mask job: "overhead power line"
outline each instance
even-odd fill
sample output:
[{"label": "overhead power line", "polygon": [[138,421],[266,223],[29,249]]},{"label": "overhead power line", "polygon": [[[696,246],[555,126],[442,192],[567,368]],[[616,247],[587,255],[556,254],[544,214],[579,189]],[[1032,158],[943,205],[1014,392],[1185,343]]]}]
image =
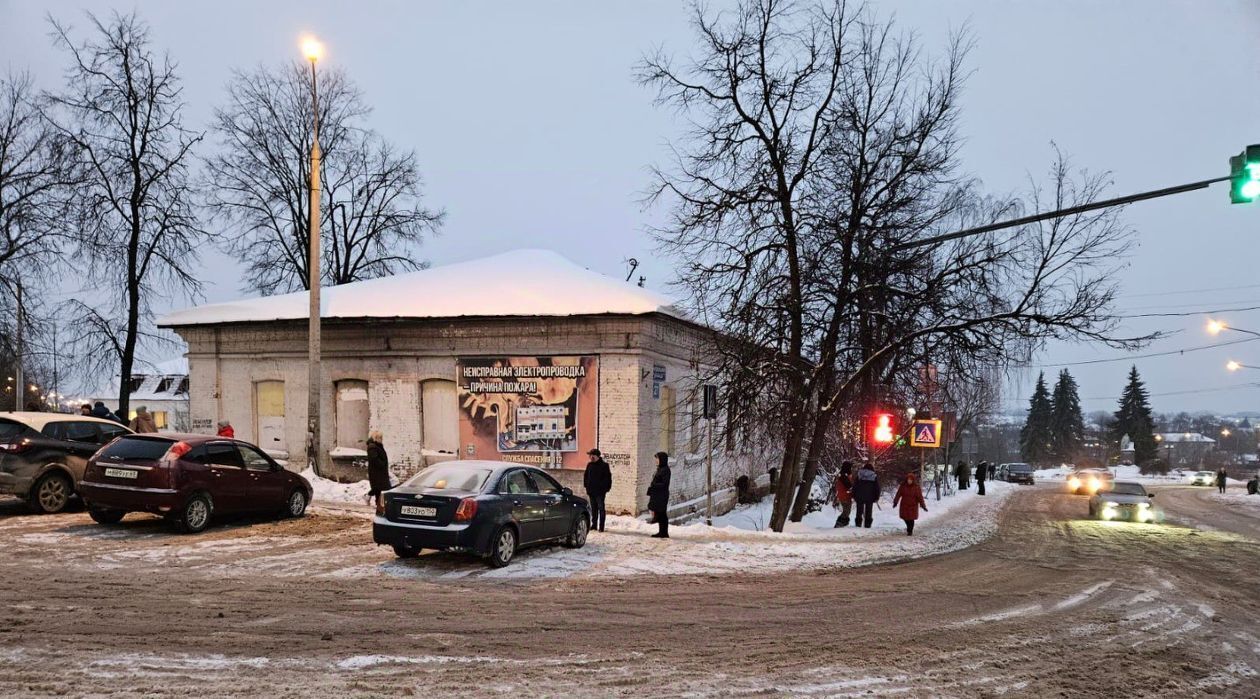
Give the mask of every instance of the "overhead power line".
[{"label": "overhead power line", "polygon": [[1202,309],[1193,311],[1179,312],[1170,312],[1152,313],[1128,315],[1121,315],[1116,317],[1127,319],[1158,317],[1178,317],[1226,313],[1245,312],[1249,311],[1260,310],[1260,306],[1217,309]]},{"label": "overhead power line", "polygon": [[1138,359],[1142,359],[1177,355],[1252,342],[1260,340],[1259,336],[1198,346],[1166,351],[1132,355],[1126,355],[1120,357],[1072,362],[1035,365],[1026,365],[1026,368],[1033,368],[1040,369],[1130,361]]}]

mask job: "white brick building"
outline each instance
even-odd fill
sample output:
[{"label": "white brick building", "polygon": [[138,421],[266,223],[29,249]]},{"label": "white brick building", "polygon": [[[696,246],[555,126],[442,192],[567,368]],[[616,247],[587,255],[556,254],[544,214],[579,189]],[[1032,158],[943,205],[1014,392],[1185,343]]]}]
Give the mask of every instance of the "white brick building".
[{"label": "white brick building", "polygon": [[[608,500],[610,510],[642,512],[657,450],[671,453],[673,470],[671,505],[675,515],[692,511],[705,492],[704,444],[698,381],[712,332],[688,320],[663,296],[579,267],[554,253],[527,249],[484,259],[323,290],[321,469],[348,477],[363,477],[359,458],[368,429],[380,430],[396,470],[408,473],[435,461],[464,457],[514,460],[544,465],[580,494],[585,450],[598,445],[613,469],[614,485]],[[303,463],[307,434],[307,296],[306,292],[189,309],[165,316],[158,324],[175,330],[188,344],[192,425],[196,431],[211,431],[218,419],[230,419],[239,437]],[[715,436],[714,487],[723,506],[737,476],[763,477],[775,458],[745,453],[742,446]]]}]

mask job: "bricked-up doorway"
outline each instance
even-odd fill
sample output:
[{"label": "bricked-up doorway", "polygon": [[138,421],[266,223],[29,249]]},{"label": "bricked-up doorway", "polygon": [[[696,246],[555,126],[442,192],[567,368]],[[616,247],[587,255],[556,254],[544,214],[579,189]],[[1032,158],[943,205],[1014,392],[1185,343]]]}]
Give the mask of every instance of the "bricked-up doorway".
[{"label": "bricked-up doorway", "polygon": [[336,394],[335,417],[336,423],[337,447],[365,449],[369,426],[370,414],[367,382],[359,380],[344,380],[336,382]]},{"label": "bricked-up doorway", "polygon": [[258,446],[269,452],[289,453],[285,434],[285,410],[284,381],[273,381],[255,382],[255,413],[256,421],[255,430]]},{"label": "bricked-up doorway", "polygon": [[457,384],[452,380],[432,379],[421,382],[421,429],[423,448],[429,451],[457,452],[459,445]]}]

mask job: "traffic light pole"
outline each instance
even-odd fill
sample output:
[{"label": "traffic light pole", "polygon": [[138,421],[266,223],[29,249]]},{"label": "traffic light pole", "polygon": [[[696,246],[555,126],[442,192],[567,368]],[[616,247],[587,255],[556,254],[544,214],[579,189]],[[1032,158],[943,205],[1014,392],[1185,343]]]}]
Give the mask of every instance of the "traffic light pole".
[{"label": "traffic light pole", "polygon": [[994,223],[898,244],[892,247],[893,251],[898,251],[928,246],[999,230],[1116,206],[1203,189],[1213,184],[1231,180],[1230,175],[1161,189],[1148,191],[1126,196],[1037,214],[1001,222]]}]

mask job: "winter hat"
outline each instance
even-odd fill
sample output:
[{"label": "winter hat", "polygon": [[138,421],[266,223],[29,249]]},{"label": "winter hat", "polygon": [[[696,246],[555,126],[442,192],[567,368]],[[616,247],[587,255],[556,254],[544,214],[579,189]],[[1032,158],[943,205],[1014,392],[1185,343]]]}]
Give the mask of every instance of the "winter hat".
[{"label": "winter hat", "polygon": [[230,422],[227,420],[220,420],[217,424],[218,427],[222,428],[230,426]]},{"label": "winter hat", "polygon": [[842,464],[840,469],[840,473],[846,475],[852,472],[852,462],[845,460]]},{"label": "winter hat", "polygon": [[596,448],[592,448],[586,453],[589,455],[598,457],[602,457],[602,454],[600,450]]}]

